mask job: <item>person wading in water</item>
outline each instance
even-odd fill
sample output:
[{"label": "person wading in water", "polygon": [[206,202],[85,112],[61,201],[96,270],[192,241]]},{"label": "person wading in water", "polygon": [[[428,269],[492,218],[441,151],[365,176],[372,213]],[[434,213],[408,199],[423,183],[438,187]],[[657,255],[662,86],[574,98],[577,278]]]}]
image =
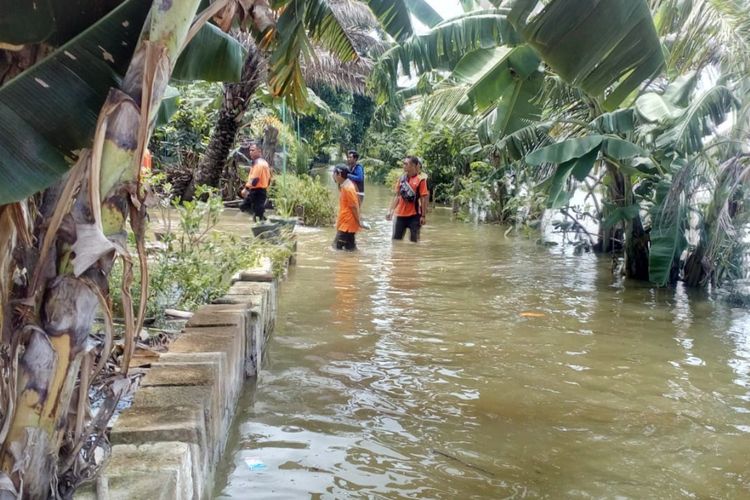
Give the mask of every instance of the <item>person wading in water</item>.
[{"label": "person wading in water", "polygon": [[393,240],[402,240],[408,227],[410,231],[410,239],[413,243],[418,241],[421,226],[426,225],[426,211],[429,198],[429,194],[425,180],[418,175],[419,167],[419,160],[414,156],[407,156],[403,161],[405,174],[399,178],[395,186],[395,195],[385,219],[391,221],[395,213],[396,218],[393,227]]},{"label": "person wading in water", "polygon": [[239,209],[244,212],[253,212],[253,222],[266,220],[264,215],[267,196],[267,190],[270,184],[271,175],[270,168],[266,160],[261,157],[261,151],[259,146],[255,143],[249,143],[247,150],[252,166],[246,183],[241,193],[244,200]]},{"label": "person wading in water", "polygon": [[357,193],[360,205],[362,204],[364,197],[364,167],[358,162],[359,158],[358,152],[354,150],[349,150],[347,153],[347,164],[349,168],[349,172],[348,179],[352,181],[356,185]]},{"label": "person wading in water", "polygon": [[339,189],[339,208],[336,225],[337,232],[334,242],[334,248],[338,250],[344,249],[352,251],[356,249],[355,235],[363,226],[360,218],[359,201],[357,195],[357,189],[354,183],[348,179],[349,170],[346,166],[338,165],[333,169],[333,178]]}]

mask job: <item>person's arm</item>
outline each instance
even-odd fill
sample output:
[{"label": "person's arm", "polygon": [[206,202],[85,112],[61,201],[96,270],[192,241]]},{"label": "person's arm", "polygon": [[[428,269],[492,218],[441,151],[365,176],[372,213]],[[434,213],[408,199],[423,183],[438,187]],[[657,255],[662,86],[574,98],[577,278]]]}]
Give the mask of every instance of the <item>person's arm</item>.
[{"label": "person's arm", "polygon": [[393,199],[385,219],[389,221],[392,220],[393,214],[398,203],[399,198],[399,194],[396,194]]},{"label": "person's arm", "polygon": [[364,182],[364,172],[363,168],[360,164],[356,164],[355,166],[349,174],[347,178],[353,182]]},{"label": "person's arm", "polygon": [[422,180],[419,185],[420,195],[420,224],[425,226],[426,222],[426,216],[428,212],[429,200],[429,192],[427,188],[426,181]]},{"label": "person's arm", "polygon": [[353,214],[358,225],[358,226],[363,227],[363,223],[361,220],[360,215],[359,202],[356,196],[355,196],[353,201],[350,201],[350,206]]},{"label": "person's arm", "polygon": [[426,219],[427,209],[429,201],[429,195],[424,195],[420,197],[420,225],[426,225]]}]

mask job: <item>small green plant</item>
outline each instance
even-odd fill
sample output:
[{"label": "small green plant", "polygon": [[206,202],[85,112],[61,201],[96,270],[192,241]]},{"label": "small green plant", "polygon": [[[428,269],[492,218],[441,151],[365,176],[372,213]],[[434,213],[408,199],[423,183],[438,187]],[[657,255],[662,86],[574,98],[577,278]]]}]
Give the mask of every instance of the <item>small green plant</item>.
[{"label": "small green plant", "polygon": [[[201,304],[208,303],[224,294],[230,285],[230,279],[237,271],[258,266],[264,258],[270,259],[273,271],[278,274],[284,269],[284,264],[292,254],[291,239],[285,234],[271,242],[246,237],[242,238],[216,229],[223,207],[221,199],[215,189],[197,186],[195,201],[181,202],[168,196],[161,198],[159,204],[163,226],[156,234],[158,241],[149,255],[149,291],[147,316],[160,316],[165,307],[190,310]],[[117,263],[111,274],[110,288],[114,305],[121,304],[122,267]],[[140,276],[136,267],[133,302],[138,303]],[[176,214],[177,225],[173,226],[172,220]],[[166,193],[170,192],[169,186],[162,186]],[[207,194],[205,201],[199,199]]]}]

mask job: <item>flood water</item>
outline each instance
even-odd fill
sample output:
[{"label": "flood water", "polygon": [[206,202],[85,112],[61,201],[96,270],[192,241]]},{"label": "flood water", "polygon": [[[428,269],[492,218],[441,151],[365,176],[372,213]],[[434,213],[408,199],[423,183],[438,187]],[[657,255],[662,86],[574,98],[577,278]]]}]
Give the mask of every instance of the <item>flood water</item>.
[{"label": "flood water", "polygon": [[[559,247],[545,248],[522,236],[503,237],[504,227],[453,222],[447,209],[432,212],[420,244],[390,241],[390,224],[383,219],[390,199],[384,188],[369,186],[363,209],[374,229],[358,235],[359,252],[343,253],[330,249],[333,229],[300,231],[298,261],[281,287],[278,321],[257,387],[245,390],[214,493],[221,498],[295,499],[300,498],[406,498],[453,499],[486,498],[750,498],[750,314],[685,289],[658,289],[613,278],[610,259],[575,255]],[[242,215],[233,211],[224,220],[235,225]]]}]

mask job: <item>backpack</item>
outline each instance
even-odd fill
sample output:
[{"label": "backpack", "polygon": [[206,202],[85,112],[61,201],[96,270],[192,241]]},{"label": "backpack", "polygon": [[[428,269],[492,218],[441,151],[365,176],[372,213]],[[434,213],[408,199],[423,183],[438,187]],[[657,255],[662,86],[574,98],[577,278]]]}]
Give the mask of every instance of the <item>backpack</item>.
[{"label": "backpack", "polygon": [[416,192],[409,183],[406,175],[404,175],[400,178],[399,185],[399,195],[407,202],[414,202],[418,197]]},{"label": "backpack", "polygon": [[[404,175],[400,178],[399,185],[399,194],[403,200],[409,203],[414,203],[416,212],[420,214],[419,200],[419,196],[417,190],[416,192],[409,183],[406,175]],[[417,189],[421,186],[422,182],[426,182],[424,179],[420,179]]]}]

